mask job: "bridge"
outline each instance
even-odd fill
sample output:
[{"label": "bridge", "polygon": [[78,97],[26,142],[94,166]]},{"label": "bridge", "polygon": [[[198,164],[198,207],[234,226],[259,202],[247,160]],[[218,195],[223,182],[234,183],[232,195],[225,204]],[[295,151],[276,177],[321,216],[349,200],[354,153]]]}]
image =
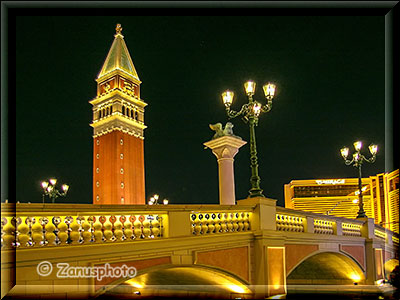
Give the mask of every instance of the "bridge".
[{"label": "bridge", "polygon": [[[177,293],[167,287],[176,284],[196,285],[203,284],[201,290],[186,288],[185,295],[206,295],[210,293],[227,293],[236,298],[254,298],[279,297],[306,285],[351,286],[375,286],[387,276],[394,261],[398,263],[397,255],[399,240],[392,232],[374,224],[372,219],[348,219],[293,210],[276,206],[276,200],[265,198],[249,198],[237,201],[237,205],[121,205],[53,204],[2,204],[2,228],[1,269],[2,295],[25,298],[34,295],[67,298],[91,298],[122,289],[133,297],[152,295],[164,289],[165,293]],[[135,277],[92,277],[72,272],[68,272],[68,278],[59,277],[57,264],[86,268],[135,268]],[[189,278],[201,278],[208,281],[193,283]],[[51,264],[46,266],[40,265],[44,261]]]}]

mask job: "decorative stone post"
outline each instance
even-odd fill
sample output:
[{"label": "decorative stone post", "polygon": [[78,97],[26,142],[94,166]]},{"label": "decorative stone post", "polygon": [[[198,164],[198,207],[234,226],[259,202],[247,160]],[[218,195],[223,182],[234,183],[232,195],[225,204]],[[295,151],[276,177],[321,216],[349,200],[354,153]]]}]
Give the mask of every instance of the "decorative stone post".
[{"label": "decorative stone post", "polygon": [[240,137],[234,136],[232,130],[233,125],[229,121],[226,125],[224,130],[222,130],[222,124],[218,123],[214,125],[210,125],[210,128],[216,131],[216,133],[211,141],[204,143],[204,145],[212,150],[213,154],[217,157],[219,173],[219,201],[221,205],[235,205],[235,195],[234,172],[234,157],[237,153],[239,148],[246,144],[248,142],[243,141]]}]

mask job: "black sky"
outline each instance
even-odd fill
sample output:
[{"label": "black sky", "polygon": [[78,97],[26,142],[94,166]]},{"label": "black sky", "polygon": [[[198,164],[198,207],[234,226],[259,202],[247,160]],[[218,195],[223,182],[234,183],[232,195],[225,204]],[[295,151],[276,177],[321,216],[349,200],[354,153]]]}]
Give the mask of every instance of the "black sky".
[{"label": "black sky", "polygon": [[[17,16],[15,25],[16,59],[16,97],[8,102],[15,101],[16,123],[16,200],[22,202],[41,202],[40,182],[53,176],[71,185],[69,195],[58,202],[71,203],[92,203],[92,149],[91,106],[88,102],[96,96],[96,77],[102,66],[114,37],[116,23],[121,23],[126,43],[141,81],[141,96],[148,105],[145,114],[145,163],[147,200],[154,192],[169,198],[171,203],[218,203],[218,175],[216,159],[210,150],[205,150],[202,144],[214,136],[207,124],[227,121],[220,94],[228,88],[236,92],[233,108],[237,110],[246,102],[242,84],[250,78],[257,82],[256,99],[263,100],[261,86],[268,81],[275,81],[278,92],[271,112],[261,116],[256,131],[261,183],[265,196],[278,200],[278,205],[284,206],[283,185],[295,179],[332,178],[356,178],[357,170],[344,164],[338,150],[345,145],[351,147],[354,140],[361,139],[367,145],[372,142],[380,145],[377,161],[372,165],[364,165],[364,176],[385,172],[385,16],[143,16],[138,9],[130,16],[33,16]],[[235,157],[236,194],[238,199],[246,198],[250,185],[249,148],[246,144]],[[233,120],[235,134],[249,141],[248,126],[238,118]],[[11,117],[9,126],[15,126]]]}]

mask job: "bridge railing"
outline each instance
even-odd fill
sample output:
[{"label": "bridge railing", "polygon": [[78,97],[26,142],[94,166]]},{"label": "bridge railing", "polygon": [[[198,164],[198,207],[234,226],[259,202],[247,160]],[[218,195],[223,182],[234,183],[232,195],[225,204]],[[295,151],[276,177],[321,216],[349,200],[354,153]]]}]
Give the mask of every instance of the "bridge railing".
[{"label": "bridge railing", "polygon": [[[59,204],[2,204],[1,229],[1,249],[39,247],[55,247],[84,244],[134,242],[145,240],[168,238],[241,233],[262,229],[257,227],[264,226],[265,229],[289,232],[374,238],[390,244],[398,244],[398,237],[388,230],[372,223],[373,219],[365,220],[350,219],[312,213],[272,206],[266,210],[258,210],[256,205],[133,205],[114,206],[110,205]],[[265,213],[264,219],[268,219],[267,223],[260,221]]]},{"label": "bridge railing", "polygon": [[359,220],[352,220],[345,218],[335,217],[331,216],[295,210],[280,207],[276,207],[276,229],[279,231],[286,231],[303,232],[317,234],[333,235],[356,236],[362,236],[362,227],[365,221]]},{"label": "bridge railing", "polygon": [[1,229],[1,249],[7,249],[11,248],[50,247],[85,244],[129,242],[170,237],[207,235],[233,233],[250,231],[252,209],[245,206],[193,205],[135,205],[129,206],[62,204],[2,204]]},{"label": "bridge railing", "polygon": [[[276,230],[280,231],[312,233],[316,234],[337,235],[376,238],[390,244],[399,244],[399,238],[393,232],[378,225],[371,223],[372,227],[372,234],[369,232],[368,225],[365,220],[343,218],[295,210],[280,207],[276,207]],[[371,218],[370,221],[374,221]]]}]

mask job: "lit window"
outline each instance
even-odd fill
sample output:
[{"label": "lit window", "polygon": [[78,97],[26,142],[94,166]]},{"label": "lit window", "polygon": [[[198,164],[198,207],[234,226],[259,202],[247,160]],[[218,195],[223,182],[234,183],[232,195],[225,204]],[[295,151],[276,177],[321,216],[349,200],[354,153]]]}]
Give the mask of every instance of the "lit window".
[{"label": "lit window", "polygon": [[121,152],[120,156],[120,159],[123,159],[123,154]]},{"label": "lit window", "polygon": [[96,184],[97,187],[99,187],[99,181],[97,181]]},{"label": "lit window", "polygon": [[124,169],[122,167],[120,170],[121,175],[122,174],[124,173]]},{"label": "lit window", "polygon": [[121,187],[123,190],[124,186],[124,183],[122,181],[121,183]]},{"label": "lit window", "polygon": [[99,159],[99,154],[96,154],[96,158]]},{"label": "lit window", "polygon": [[99,168],[97,168],[96,171],[96,173],[99,173]]},{"label": "lit window", "polygon": [[100,143],[99,139],[97,140],[96,141],[97,145],[101,144]]},{"label": "lit window", "polygon": [[124,199],[125,198],[121,197],[121,203],[124,203]]},{"label": "lit window", "polygon": [[123,139],[120,139],[120,144],[123,145]]},{"label": "lit window", "polygon": [[99,201],[99,195],[96,196],[96,201]]}]

